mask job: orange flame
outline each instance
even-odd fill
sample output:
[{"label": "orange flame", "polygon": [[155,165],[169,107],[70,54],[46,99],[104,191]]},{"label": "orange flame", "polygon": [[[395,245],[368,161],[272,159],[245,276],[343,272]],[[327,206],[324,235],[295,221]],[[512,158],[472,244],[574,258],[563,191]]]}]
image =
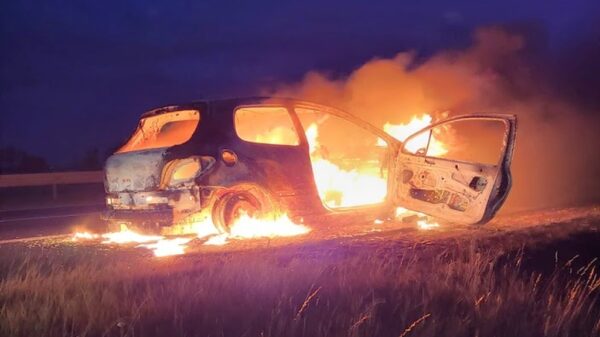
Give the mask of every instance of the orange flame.
[{"label": "orange flame", "polygon": [[[413,117],[408,124],[397,124],[385,123],[384,127],[384,131],[399,140],[403,142],[410,136],[431,124],[432,118],[429,114],[425,114],[420,117],[414,116]],[[434,134],[440,130],[436,129],[435,128],[430,140],[428,132],[421,133],[405,144],[407,150],[414,154],[420,149],[427,148],[427,154],[429,156],[437,156],[445,154],[448,152],[447,146],[435,137],[438,135]],[[378,145],[385,145],[382,141]],[[429,140],[429,146],[427,147],[427,144]]]},{"label": "orange flame", "polygon": [[229,233],[225,233],[211,237],[203,244],[210,245],[222,245],[228,242],[228,239],[242,239],[263,238],[286,237],[301,235],[308,233],[311,228],[292,222],[286,214],[275,217],[271,220],[252,217],[245,213],[241,214],[231,227]]},{"label": "orange flame", "polygon": [[186,245],[192,239],[184,238],[167,239],[163,236],[153,235],[146,235],[140,234],[128,229],[126,225],[121,224],[121,230],[118,232],[113,232],[101,234],[86,232],[77,232],[72,235],[72,241],[91,240],[95,240],[102,239],[101,244],[121,244],[142,243],[136,247],[143,247],[151,249],[156,257],[183,254],[185,249]]},{"label": "orange flame", "polygon": [[101,243],[110,244],[114,243],[116,244],[139,243],[145,243],[149,242],[162,240],[164,238],[163,236],[143,235],[130,230],[126,226],[122,226],[122,230],[119,232],[115,232],[103,234],[102,238],[106,239]]},{"label": "orange flame", "polygon": [[306,131],[306,135],[309,147],[314,178],[320,198],[328,207],[348,207],[379,203],[384,201],[387,193],[387,181],[379,175],[379,172],[360,172],[358,168],[350,170],[344,170],[332,162],[321,157],[318,151],[319,144],[317,140],[318,134],[318,128],[313,122]]},{"label": "orange flame", "polygon": [[417,223],[418,228],[424,230],[428,230],[440,227],[440,226],[438,223],[428,222],[425,220],[418,220]]},{"label": "orange flame", "polygon": [[72,241],[86,240],[90,240],[99,238],[101,236],[98,234],[87,232],[75,232],[72,237]]},{"label": "orange flame", "polygon": [[179,238],[167,239],[161,239],[153,243],[145,244],[139,246],[144,247],[152,250],[157,258],[158,257],[177,255],[181,255],[185,253],[185,249],[187,244],[193,239],[191,238],[185,238],[177,237]]},{"label": "orange flame", "polygon": [[[371,172],[358,169],[345,170],[333,163],[321,157],[318,150],[319,146],[317,139],[319,134],[317,125],[313,123],[307,128],[306,133],[315,181],[319,195],[326,205],[330,207],[349,207],[379,203],[384,201],[387,193],[387,180],[381,176],[380,172]],[[425,114],[420,117],[414,116],[408,124],[396,124],[386,123],[383,130],[400,141],[404,141],[411,135],[431,124],[432,118],[429,114]],[[447,148],[444,143],[437,139],[434,133],[429,139],[429,133],[425,132],[412,139],[407,145],[407,149],[413,153],[422,148],[428,148],[428,156],[439,156],[448,152]],[[380,138],[377,145],[385,147],[385,142]]]},{"label": "orange flame", "polygon": [[[270,220],[251,217],[246,214],[242,214],[231,227],[229,233],[220,233],[209,218],[197,219],[191,226],[196,234],[196,239],[208,238],[203,244],[208,245],[224,245],[231,240],[240,239],[285,237],[301,235],[309,232],[311,228],[296,224],[285,214],[275,217]],[[161,235],[145,235],[132,231],[123,224],[120,231],[102,234],[95,234],[87,232],[75,232],[72,237],[72,241],[102,239],[101,244],[124,244],[139,243],[138,247],[151,249],[156,257],[160,257],[184,254],[188,244],[195,238],[182,237],[167,238]]]},{"label": "orange flame", "polygon": [[417,228],[421,230],[430,230],[441,226],[437,223],[433,222],[429,222],[429,219],[424,214],[401,207],[397,207],[395,211],[395,215],[396,219],[401,219],[405,217],[416,216],[420,219],[417,220]]}]

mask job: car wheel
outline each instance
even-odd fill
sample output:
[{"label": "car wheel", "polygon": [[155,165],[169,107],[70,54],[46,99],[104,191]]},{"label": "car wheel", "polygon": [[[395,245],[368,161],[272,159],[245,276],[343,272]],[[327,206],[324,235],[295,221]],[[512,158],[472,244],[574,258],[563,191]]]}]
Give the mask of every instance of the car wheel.
[{"label": "car wheel", "polygon": [[270,201],[266,194],[257,188],[235,188],[223,194],[215,204],[212,213],[213,221],[219,231],[229,233],[236,220],[245,215],[255,218],[261,218],[269,214],[272,209]]}]

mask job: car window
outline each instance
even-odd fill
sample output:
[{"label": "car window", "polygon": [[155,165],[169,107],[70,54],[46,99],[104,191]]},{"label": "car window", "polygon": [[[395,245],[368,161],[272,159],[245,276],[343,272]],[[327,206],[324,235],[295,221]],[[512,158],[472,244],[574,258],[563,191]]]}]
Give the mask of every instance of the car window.
[{"label": "car window", "polygon": [[200,112],[196,110],[183,110],[170,112],[148,117],[141,119],[137,129],[127,143],[116,152],[128,152],[149,149],[172,146],[184,143],[191,138],[200,120]]},{"label": "car window", "polygon": [[288,110],[284,107],[277,107],[259,106],[257,107],[242,107],[237,109],[234,116],[235,128],[237,135],[243,140],[255,143],[283,145],[299,145],[299,138]]},{"label": "car window", "polygon": [[434,158],[438,158],[456,161],[471,162],[486,164],[497,164],[503,151],[504,146],[506,126],[503,121],[497,120],[474,120],[460,120],[447,122],[430,128],[412,136],[404,143],[403,152],[412,154],[423,155]]}]

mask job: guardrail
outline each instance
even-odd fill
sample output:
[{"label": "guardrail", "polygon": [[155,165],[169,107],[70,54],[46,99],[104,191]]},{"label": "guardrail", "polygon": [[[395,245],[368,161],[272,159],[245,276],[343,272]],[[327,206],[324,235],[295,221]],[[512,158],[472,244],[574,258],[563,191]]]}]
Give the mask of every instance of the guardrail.
[{"label": "guardrail", "polygon": [[0,188],[11,187],[41,186],[52,185],[53,199],[57,199],[57,185],[72,184],[101,183],[103,182],[104,176],[103,171],[75,171],[73,172],[59,172],[45,173],[23,174],[14,174],[0,175]]}]

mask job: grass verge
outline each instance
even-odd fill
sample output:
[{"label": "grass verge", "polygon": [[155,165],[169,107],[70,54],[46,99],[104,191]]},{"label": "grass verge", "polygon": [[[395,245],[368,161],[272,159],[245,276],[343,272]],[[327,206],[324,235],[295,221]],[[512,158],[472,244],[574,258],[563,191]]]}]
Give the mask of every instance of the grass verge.
[{"label": "grass verge", "polygon": [[[555,263],[551,271],[524,267],[525,249],[502,254],[471,241],[435,248],[417,246],[399,249],[355,249],[269,249],[261,251],[211,254],[155,259],[143,256],[70,246],[32,249],[19,246],[3,247],[0,257],[0,336],[372,336],[600,336],[599,310],[596,304],[600,285],[594,261],[586,264],[574,259]],[[554,257],[536,254],[536,260]],[[527,261],[528,266],[535,265],[535,261]]]}]

